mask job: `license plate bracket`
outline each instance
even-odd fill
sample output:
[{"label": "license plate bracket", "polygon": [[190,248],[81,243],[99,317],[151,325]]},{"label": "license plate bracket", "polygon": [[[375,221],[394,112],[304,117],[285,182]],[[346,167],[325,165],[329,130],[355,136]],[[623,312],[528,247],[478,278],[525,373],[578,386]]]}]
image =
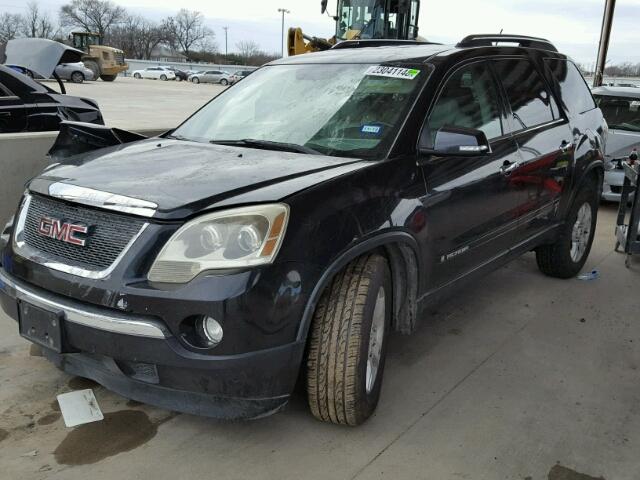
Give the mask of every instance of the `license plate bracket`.
[{"label": "license plate bracket", "polygon": [[54,312],[40,308],[24,301],[20,301],[18,306],[19,314],[19,325],[20,335],[30,341],[57,352],[58,353],[63,353],[63,331],[62,324],[64,316],[64,312]]}]

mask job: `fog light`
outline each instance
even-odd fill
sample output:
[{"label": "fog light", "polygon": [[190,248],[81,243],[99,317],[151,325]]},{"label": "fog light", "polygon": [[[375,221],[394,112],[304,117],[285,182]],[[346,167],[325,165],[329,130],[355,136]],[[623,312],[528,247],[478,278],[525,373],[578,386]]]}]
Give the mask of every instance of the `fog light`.
[{"label": "fog light", "polygon": [[214,318],[207,316],[203,316],[196,319],[195,327],[197,334],[205,341],[208,346],[215,346],[221,342],[223,337],[223,331],[222,327]]}]

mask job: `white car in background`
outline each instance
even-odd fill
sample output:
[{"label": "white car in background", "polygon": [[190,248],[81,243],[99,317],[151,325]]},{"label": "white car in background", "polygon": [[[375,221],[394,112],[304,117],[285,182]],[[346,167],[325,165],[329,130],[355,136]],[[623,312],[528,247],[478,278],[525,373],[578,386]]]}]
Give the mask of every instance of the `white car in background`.
[{"label": "white car in background", "polygon": [[640,88],[632,87],[604,86],[593,88],[592,92],[597,105],[601,109],[609,128],[605,154],[605,171],[602,196],[603,200],[618,202],[620,201],[625,176],[622,164],[634,150],[640,151]]},{"label": "white car in background", "polygon": [[175,73],[172,71],[163,67],[149,67],[142,70],[137,70],[132,73],[133,77],[137,79],[152,79],[166,81],[175,79]]},{"label": "white car in background", "polygon": [[93,71],[84,66],[84,62],[76,62],[74,63],[67,63],[59,64],[55,69],[55,73],[62,79],[64,79],[74,83],[82,83],[86,80],[89,81],[94,79]]}]

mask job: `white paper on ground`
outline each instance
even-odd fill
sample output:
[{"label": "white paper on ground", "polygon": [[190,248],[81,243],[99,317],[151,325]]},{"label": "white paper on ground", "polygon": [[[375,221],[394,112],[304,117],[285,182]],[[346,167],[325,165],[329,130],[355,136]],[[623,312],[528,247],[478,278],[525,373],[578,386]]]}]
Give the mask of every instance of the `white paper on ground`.
[{"label": "white paper on ground", "polygon": [[93,392],[91,389],[86,389],[62,394],[58,395],[57,398],[66,427],[73,427],[84,424],[103,420],[104,418]]}]

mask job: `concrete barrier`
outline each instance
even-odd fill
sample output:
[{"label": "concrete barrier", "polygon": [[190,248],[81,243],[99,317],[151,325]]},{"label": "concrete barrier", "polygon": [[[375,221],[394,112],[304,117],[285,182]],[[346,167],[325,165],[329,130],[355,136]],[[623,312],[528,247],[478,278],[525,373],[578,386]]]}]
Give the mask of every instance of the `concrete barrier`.
[{"label": "concrete barrier", "polygon": [[[26,183],[44,169],[48,164],[47,152],[53,144],[58,134],[57,132],[20,133],[16,134],[0,134],[0,231],[10,217],[14,214]],[[146,136],[154,136],[164,132],[156,130],[139,131]]]}]

